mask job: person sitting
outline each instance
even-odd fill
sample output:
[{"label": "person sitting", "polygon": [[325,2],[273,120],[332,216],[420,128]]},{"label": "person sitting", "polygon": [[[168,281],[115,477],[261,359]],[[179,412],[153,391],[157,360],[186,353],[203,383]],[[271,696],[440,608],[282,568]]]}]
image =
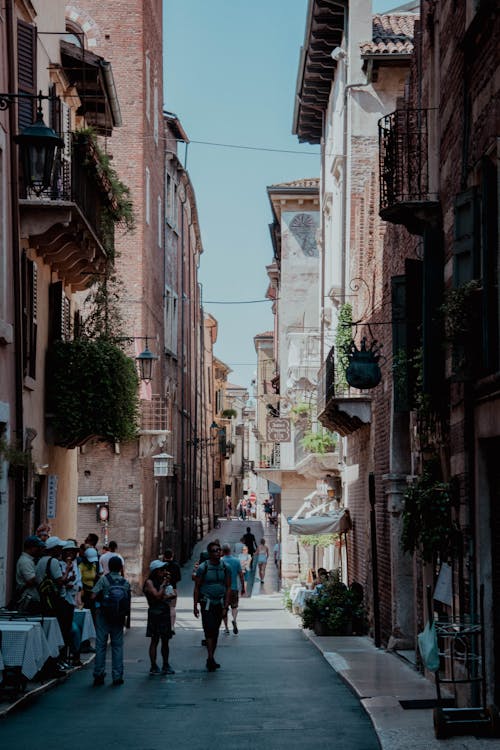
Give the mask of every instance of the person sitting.
[{"label": "person sitting", "polygon": [[329,579],[328,571],[324,568],[318,568],[317,576],[315,578],[312,586],[313,590],[317,590],[319,592],[324,585]]}]

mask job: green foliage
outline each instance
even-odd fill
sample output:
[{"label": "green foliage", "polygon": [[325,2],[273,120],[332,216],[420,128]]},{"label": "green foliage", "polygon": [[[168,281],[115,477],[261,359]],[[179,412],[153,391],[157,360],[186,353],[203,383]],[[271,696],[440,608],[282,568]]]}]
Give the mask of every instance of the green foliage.
[{"label": "green foliage", "polygon": [[86,318],[81,324],[80,336],[91,339],[104,338],[110,340],[116,340],[125,341],[127,338],[124,332],[124,326],[121,311],[120,303],[123,287],[123,283],[117,276],[111,264],[104,276],[100,276],[96,278],[85,300],[85,304],[90,306],[90,311]]},{"label": "green foliage", "polygon": [[299,422],[305,421],[309,424],[311,423],[312,413],[312,405],[304,402],[299,402],[293,406],[290,410],[290,414],[292,421],[296,424]]},{"label": "green foliage", "polygon": [[447,290],[444,296],[444,301],[440,308],[440,312],[444,317],[444,327],[446,339],[452,343],[456,343],[461,341],[470,333],[472,320],[473,320],[472,299],[475,292],[481,288],[481,281],[474,279],[455,288]]},{"label": "green foliage", "polygon": [[337,328],[335,338],[335,388],[341,391],[347,389],[348,385],[346,377],[346,371],[349,365],[349,360],[347,355],[352,341],[352,304],[346,303],[340,307],[339,311]]},{"label": "green foliage", "polygon": [[133,205],[130,195],[130,189],[120,179],[116,171],[111,165],[111,160],[108,154],[103,151],[99,145],[95,132],[91,127],[75,132],[76,144],[84,148],[87,154],[84,164],[90,172],[94,174],[106,193],[108,199],[101,214],[101,230],[103,234],[105,247],[109,257],[113,257],[114,251],[114,232],[115,226],[119,225],[127,231],[134,231],[136,222]]},{"label": "green foliage", "polygon": [[354,622],[358,623],[356,630],[362,629],[359,625],[364,619],[361,587],[353,583],[349,589],[339,580],[337,576],[323,584],[318,594],[308,599],[301,615],[302,623],[304,628],[313,629],[316,622],[325,625],[330,635],[341,635],[346,633]]},{"label": "green foliage", "polygon": [[290,589],[284,589],[283,594],[283,605],[290,613],[292,610],[292,601],[290,591]]},{"label": "green foliage", "polygon": [[22,471],[29,469],[32,463],[31,452],[22,450],[12,442],[8,442],[5,435],[0,435],[0,478],[2,474],[3,463],[6,462],[9,464],[9,472]]},{"label": "green foliage", "polygon": [[227,419],[229,419],[237,417],[237,413],[235,409],[229,408],[231,409],[226,409],[221,412],[221,417]]},{"label": "green foliage", "polygon": [[403,528],[401,542],[403,551],[412,553],[419,550],[425,562],[432,562],[437,553],[442,559],[446,559],[456,551],[458,529],[452,520],[452,494],[450,484],[440,480],[438,472],[438,462],[433,460],[426,463],[421,477],[407,488],[405,495],[405,507],[402,515],[403,521]]},{"label": "green foliage", "polygon": [[47,356],[47,411],[51,416],[56,444],[72,447],[83,443],[93,436],[112,442],[133,440],[137,435],[138,415],[138,378],[134,361],[128,357],[111,341],[102,338],[94,340],[81,339],[69,342],[56,341]]},{"label": "green foliage", "polygon": [[329,546],[334,544],[338,539],[338,535],[334,534],[320,534],[312,535],[300,536],[300,542],[304,547],[317,546],[315,547],[325,548]]},{"label": "green foliage", "polygon": [[310,430],[305,433],[300,442],[303,448],[308,452],[322,455],[335,450],[336,444],[336,439],[333,433],[323,428],[316,431]]}]

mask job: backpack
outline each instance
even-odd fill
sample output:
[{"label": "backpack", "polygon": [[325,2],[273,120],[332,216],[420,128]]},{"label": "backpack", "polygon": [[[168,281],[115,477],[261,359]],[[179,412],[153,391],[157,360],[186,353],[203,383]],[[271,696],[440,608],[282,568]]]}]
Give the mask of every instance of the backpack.
[{"label": "backpack", "polygon": [[50,572],[50,566],[53,558],[49,556],[47,563],[44,576],[38,586],[42,608],[44,611],[55,610],[57,605],[57,601],[60,597],[59,590]]},{"label": "backpack", "polygon": [[106,574],[109,585],[103,595],[101,602],[101,609],[106,619],[111,622],[120,622],[129,614],[130,608],[130,601],[128,589],[126,586],[126,581],[123,579],[116,581],[110,574]]}]

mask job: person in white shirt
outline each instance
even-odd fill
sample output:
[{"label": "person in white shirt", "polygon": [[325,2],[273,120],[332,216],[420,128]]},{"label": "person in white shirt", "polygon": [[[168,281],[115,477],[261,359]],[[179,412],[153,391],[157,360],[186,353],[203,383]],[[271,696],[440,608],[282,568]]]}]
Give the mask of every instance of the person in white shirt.
[{"label": "person in white shirt", "polygon": [[109,573],[109,560],[113,557],[119,557],[122,562],[123,569],[122,576],[125,577],[124,570],[124,560],[122,556],[117,552],[118,546],[116,541],[110,541],[108,544],[108,551],[100,556],[99,560],[102,572],[105,575]]}]

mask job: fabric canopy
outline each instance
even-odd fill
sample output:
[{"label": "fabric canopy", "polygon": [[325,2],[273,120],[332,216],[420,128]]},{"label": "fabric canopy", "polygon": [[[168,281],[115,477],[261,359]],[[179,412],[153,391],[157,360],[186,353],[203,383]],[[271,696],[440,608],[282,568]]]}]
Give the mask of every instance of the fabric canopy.
[{"label": "fabric canopy", "polygon": [[352,527],[348,509],[344,509],[338,512],[321,516],[312,516],[308,518],[304,518],[288,519],[290,534],[307,535],[343,533],[349,531]]}]

